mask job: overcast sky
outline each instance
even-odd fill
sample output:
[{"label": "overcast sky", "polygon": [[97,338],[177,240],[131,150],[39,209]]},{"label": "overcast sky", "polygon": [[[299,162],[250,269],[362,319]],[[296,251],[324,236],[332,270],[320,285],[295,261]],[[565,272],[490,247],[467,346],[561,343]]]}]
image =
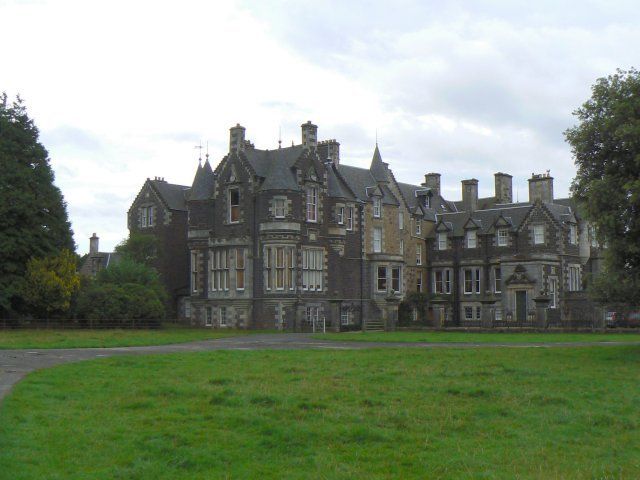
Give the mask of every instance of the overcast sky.
[{"label": "overcast sky", "polygon": [[373,152],[377,129],[380,151],[401,182],[420,183],[425,172],[440,172],[446,197],[460,199],[460,179],[479,178],[481,197],[493,193],[493,172],[502,171],[514,174],[514,196],[527,200],[527,178],[550,168],[557,197],[567,196],[575,167],[562,133],[575,122],[571,112],[590,96],[590,87],[597,78],[640,64],[640,9],[635,1],[424,1],[208,1],[28,1],[0,0],[0,91],[22,96],[40,131],[68,207],[79,252],[85,254],[92,231],[101,236],[100,250],[109,251],[127,235],[126,212],[147,177],[161,176],[171,183],[190,185],[198,163],[197,143],[207,142],[214,167],[227,151],[229,127],[240,122],[257,148],[276,148],[280,128],[284,144],[300,143],[300,124],[310,119],[319,126],[319,138],[336,138],[341,144],[341,162],[367,167]]}]

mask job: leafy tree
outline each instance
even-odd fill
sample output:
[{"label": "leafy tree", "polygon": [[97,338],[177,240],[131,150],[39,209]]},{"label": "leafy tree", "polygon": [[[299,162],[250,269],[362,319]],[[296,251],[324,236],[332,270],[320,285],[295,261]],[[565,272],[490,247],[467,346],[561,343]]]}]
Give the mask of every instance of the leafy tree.
[{"label": "leafy tree", "polygon": [[165,317],[165,309],[166,291],[160,280],[157,272],[152,268],[125,257],[118,263],[100,271],[95,281],[89,283],[80,293],[77,308],[79,317],[89,320],[97,320],[105,323],[123,326],[131,326],[139,320],[148,320],[159,321]]},{"label": "leafy tree", "polygon": [[603,300],[640,302],[640,72],[632,68],[628,71],[618,70],[615,74],[597,80],[593,86],[591,98],[573,113],[580,122],[565,132],[566,140],[571,146],[577,168],[577,174],[572,185],[572,192],[579,203],[586,219],[595,226],[600,242],[607,245],[606,258],[606,274],[594,280],[593,292]]},{"label": "leafy tree", "polygon": [[69,311],[73,297],[80,287],[80,278],[77,272],[76,255],[70,251],[65,249],[60,254],[42,259],[33,258],[28,262],[24,285],[23,298],[34,314],[49,319],[53,313],[63,314]]},{"label": "leafy tree", "polygon": [[132,232],[128,238],[116,246],[115,251],[123,256],[128,258],[136,262],[150,266],[154,265],[161,255],[157,237],[153,235]]},{"label": "leafy tree", "polygon": [[54,174],[50,165],[47,151],[39,141],[39,131],[30,118],[20,97],[10,104],[5,93],[0,96],[0,316],[9,316],[25,305],[20,295],[29,259],[33,257],[42,258],[56,254],[63,249],[75,250],[71,228],[62,194],[54,184]]}]

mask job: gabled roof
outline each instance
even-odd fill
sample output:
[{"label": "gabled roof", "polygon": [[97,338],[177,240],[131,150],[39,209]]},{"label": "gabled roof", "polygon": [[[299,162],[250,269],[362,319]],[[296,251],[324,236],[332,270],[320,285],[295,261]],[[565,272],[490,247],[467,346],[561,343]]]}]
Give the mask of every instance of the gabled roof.
[{"label": "gabled roof", "polygon": [[261,187],[261,191],[282,190],[299,191],[300,187],[297,183],[292,167],[285,158],[275,155],[274,152],[278,152],[278,150],[272,152],[268,151],[266,154],[265,158],[269,163],[269,167],[263,183]]},{"label": "gabled roof", "polygon": [[297,161],[304,152],[304,147],[301,145],[294,146],[281,148],[274,150],[261,150],[253,148],[247,148],[242,153],[254,170],[257,175],[264,178],[268,176],[272,162],[282,162],[285,166],[290,167],[294,166]]},{"label": "gabled roof", "polygon": [[154,179],[155,180],[148,180],[148,182],[165,203],[169,209],[185,211],[187,210],[186,202],[186,198],[191,188],[187,186],[167,183],[166,181]]},{"label": "gabled roof", "polygon": [[367,169],[340,164],[336,167],[338,172],[346,182],[355,195],[357,199],[365,202],[369,200],[366,189],[368,187],[377,186],[377,182],[373,177],[368,169]]},{"label": "gabled roof", "polygon": [[351,200],[355,200],[355,196],[341,178],[336,169],[335,165],[327,163],[327,184],[327,192],[330,197],[341,198]]},{"label": "gabled roof", "polygon": [[199,165],[189,194],[189,200],[208,200],[213,194],[215,177],[208,159],[205,162],[204,166]]},{"label": "gabled roof", "polygon": [[[494,208],[478,210],[471,212],[444,213],[437,216],[439,222],[445,222],[451,225],[454,236],[463,236],[467,224],[471,218],[474,223],[480,227],[479,232],[483,234],[492,233],[495,225],[501,217],[504,218],[506,224],[513,230],[517,230],[523,223],[534,206],[532,203],[497,204]],[[549,203],[542,204],[557,222],[561,222],[572,216],[570,208],[566,206]]]}]

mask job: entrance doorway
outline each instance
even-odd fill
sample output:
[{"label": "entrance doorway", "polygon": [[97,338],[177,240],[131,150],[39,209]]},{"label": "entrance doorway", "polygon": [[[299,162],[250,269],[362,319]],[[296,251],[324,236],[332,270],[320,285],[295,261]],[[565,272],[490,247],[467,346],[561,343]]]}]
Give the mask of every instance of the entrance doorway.
[{"label": "entrance doorway", "polygon": [[527,294],[526,290],[518,290],[515,292],[516,308],[515,307],[516,315],[516,321],[521,322],[525,322],[527,319]]}]

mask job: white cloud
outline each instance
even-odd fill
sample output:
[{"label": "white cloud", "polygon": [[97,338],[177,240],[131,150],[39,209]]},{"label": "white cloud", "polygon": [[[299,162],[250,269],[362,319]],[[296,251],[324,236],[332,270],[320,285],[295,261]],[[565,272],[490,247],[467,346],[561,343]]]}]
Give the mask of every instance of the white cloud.
[{"label": "white cloud", "polygon": [[526,198],[526,180],[532,171],[553,170],[557,195],[566,195],[574,171],[568,147],[563,142],[562,131],[573,123],[571,111],[586,99],[594,79],[637,61],[635,45],[640,44],[639,15],[634,2],[499,2],[461,2],[383,1],[315,2],[308,0],[260,2],[161,2],[117,0],[99,3],[70,0],[27,2],[0,1],[0,44],[5,46],[0,67],[0,88],[23,96],[41,131],[69,209],[80,252],[88,250],[87,239],[95,230],[101,238],[101,248],[108,250],[126,235],[126,211],[146,177],[162,176],[172,183],[190,184],[197,164],[196,143],[208,140],[212,159],[217,162],[227,150],[228,128],[240,121],[247,129],[247,136],[260,148],[276,148],[280,129],[284,143],[299,142],[299,124],[309,119],[319,125],[321,137],[339,139],[344,162],[365,166],[370,160],[377,130],[383,156],[402,180],[418,183],[426,171],[441,171],[445,191],[458,199],[460,178],[478,177],[482,194],[491,194],[494,170],[512,172],[521,199]]}]

